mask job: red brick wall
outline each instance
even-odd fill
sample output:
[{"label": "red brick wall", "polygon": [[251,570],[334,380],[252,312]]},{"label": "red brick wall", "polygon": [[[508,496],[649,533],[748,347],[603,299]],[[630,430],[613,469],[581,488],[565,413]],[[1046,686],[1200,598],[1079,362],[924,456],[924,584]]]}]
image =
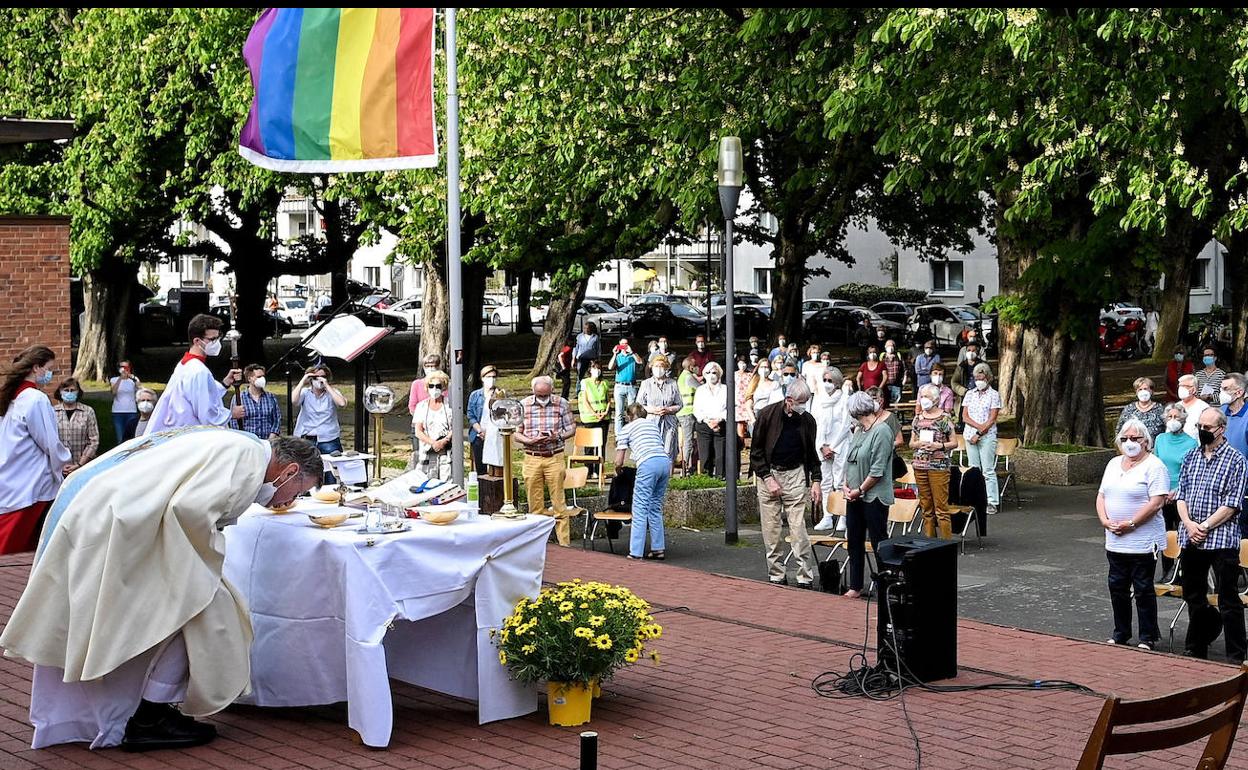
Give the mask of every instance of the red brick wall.
[{"label": "red brick wall", "polygon": [[71,374],[69,220],[64,217],[0,217],[0,362],[7,364],[21,350],[30,345],[41,344],[52,348],[58,358],[54,367],[59,377]]}]

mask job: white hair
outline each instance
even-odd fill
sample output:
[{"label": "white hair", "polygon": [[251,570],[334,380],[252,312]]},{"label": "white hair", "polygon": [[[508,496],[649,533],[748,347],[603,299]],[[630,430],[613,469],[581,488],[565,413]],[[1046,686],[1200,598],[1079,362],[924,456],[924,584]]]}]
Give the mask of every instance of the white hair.
[{"label": "white hair", "polygon": [[533,378],[531,381],[531,389],[535,390],[538,384],[544,383],[550,385],[553,391],[554,383],[553,378],[546,375],[542,375]]},{"label": "white hair", "polygon": [[1115,445],[1121,449],[1124,434],[1130,430],[1141,436],[1141,443],[1145,449],[1151,450],[1153,446],[1153,438],[1150,431],[1140,419],[1132,418],[1125,421],[1115,437]]},{"label": "white hair", "polygon": [[702,371],[704,376],[708,371],[713,369],[719,376],[723,380],[723,368],[716,362],[711,361],[705,364]]},{"label": "white hair", "polygon": [[809,401],[812,395],[809,387],[803,379],[798,378],[788,385],[785,394],[785,398],[790,398],[797,403],[804,403]]},{"label": "white hair", "polygon": [[847,405],[848,413],[851,418],[858,419],[875,413],[877,405],[875,399],[867,393],[863,391],[856,391],[850,395]]}]

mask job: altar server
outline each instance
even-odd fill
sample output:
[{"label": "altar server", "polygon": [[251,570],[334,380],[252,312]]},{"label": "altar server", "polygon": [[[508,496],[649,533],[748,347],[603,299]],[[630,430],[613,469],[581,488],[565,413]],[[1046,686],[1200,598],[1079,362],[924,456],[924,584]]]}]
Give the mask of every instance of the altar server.
[{"label": "altar server", "polygon": [[71,460],[70,451],[60,442],[55,414],[47,396],[37,386],[51,383],[54,352],[45,346],[32,346],[21,352],[5,370],[0,385],[0,554],[33,550],[38,534],[38,525],[60,486],[64,467]]},{"label": "altar server", "polygon": [[220,354],[222,321],[214,316],[199,314],[192,318],[188,327],[189,349],[175,369],[160,400],[149,418],[147,432],[156,432],[184,426],[207,425],[229,427],[231,420],[241,420],[245,415],[244,407],[240,404],[227,408],[223,404],[223,398],[234,382],[242,380],[242,371],[233,368],[221,382],[217,382],[206,365],[207,358]]},{"label": "altar server", "polygon": [[34,748],[69,742],[90,742],[92,749],[119,745],[130,750],[189,747],[210,741],[216,728],[189,718],[219,712],[249,688],[251,629],[245,602],[222,577],[225,539],[220,530],[254,503],[281,506],[319,483],[324,468],[316,446],[297,438],[262,439],[245,432],[208,427],[187,427],[145,435],[124,443],[73,474],[51,505],[28,584],[0,640],[6,655],[34,662],[31,703]]}]

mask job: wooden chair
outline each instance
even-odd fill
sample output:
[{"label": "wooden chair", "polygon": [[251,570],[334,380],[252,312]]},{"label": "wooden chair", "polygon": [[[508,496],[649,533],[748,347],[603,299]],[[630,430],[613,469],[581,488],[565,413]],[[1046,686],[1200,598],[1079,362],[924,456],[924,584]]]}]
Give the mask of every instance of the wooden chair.
[{"label": "wooden chair", "polygon": [[961,433],[956,434],[957,446],[950,454],[950,459],[957,461],[959,468],[964,470],[968,468],[966,463],[967,453],[965,436]]},{"label": "wooden chair", "polygon": [[[828,534],[816,533],[807,535],[813,550],[817,547],[825,547],[831,549],[823,561],[831,558],[837,547],[846,541],[843,536]],[[832,491],[826,498],[824,511],[843,520],[846,514],[846,507],[843,493],[839,491]],[[792,536],[785,536],[785,543],[789,545],[789,550],[784,559],[783,563],[787,566],[793,557],[794,553],[792,549]]]},{"label": "wooden chair", "polygon": [[[1114,695],[1107,699],[1088,739],[1076,770],[1101,770],[1107,756],[1164,750],[1193,743],[1202,738],[1209,737],[1196,767],[1213,770],[1225,767],[1232,748],[1248,691],[1248,667],[1241,667],[1240,671],[1229,679],[1151,699],[1124,701]],[[1144,726],[1125,732],[1116,728]]]},{"label": "wooden chair", "polygon": [[[1174,560],[1174,567],[1168,580],[1154,584],[1154,590],[1157,597],[1170,596],[1182,598],[1182,587],[1177,582],[1180,572],[1179,557],[1181,553],[1178,543],[1178,531],[1166,531],[1166,545],[1163,551],[1163,556]],[[1241,541],[1241,567],[1244,561],[1244,545],[1247,541]]]},{"label": "wooden chair", "polygon": [[[1174,574],[1171,579],[1171,585],[1176,583],[1180,574],[1180,566],[1177,554],[1182,553],[1178,546],[1177,532],[1167,532],[1167,547],[1164,555],[1176,559]],[[1178,620],[1187,609],[1187,602],[1181,602],[1169,626],[1169,649],[1173,653],[1175,631]],[[1248,573],[1248,539],[1241,538],[1239,564],[1242,573]],[[1212,606],[1217,607],[1219,603],[1219,595],[1215,592],[1207,594],[1207,602]],[[1239,596],[1242,604],[1248,604],[1248,589]],[[1182,584],[1176,584],[1177,593],[1169,594],[1182,597]],[[1154,584],[1158,596],[1165,595],[1160,592],[1161,585]],[[1172,550],[1170,536],[1174,534],[1174,547]]]},{"label": "wooden chair", "polygon": [[600,493],[603,489],[603,481],[606,475],[605,460],[605,437],[603,428],[592,428],[578,427],[575,433],[573,451],[567,458],[567,467],[571,469],[573,463],[584,463],[598,466],[597,484]]},{"label": "wooden chair", "polygon": [[[590,522],[588,509],[581,509],[577,500],[577,491],[586,488],[589,470],[587,466],[579,466],[574,468],[570,467],[566,469],[563,484],[564,492],[572,491],[572,507],[584,512],[585,520],[585,531],[587,534]],[[577,516],[582,515],[578,511]]]},{"label": "wooden chair", "polygon": [[998,470],[998,478],[1000,482],[1000,497],[1003,502],[1007,491],[1012,487],[1016,502],[1016,508],[1021,509],[1021,500],[1018,493],[1017,483],[1014,477],[1014,472],[1012,468],[1012,458],[1019,444],[1019,438],[999,438],[997,446],[997,460],[999,464],[1004,460],[1004,472]]},{"label": "wooden chair", "polygon": [[[631,512],[604,511],[600,512],[593,512],[586,508],[587,530],[586,540],[590,549],[594,551],[594,540],[600,522],[611,522],[630,523],[633,518]],[[606,530],[609,552],[614,553],[613,541],[609,525]]]}]

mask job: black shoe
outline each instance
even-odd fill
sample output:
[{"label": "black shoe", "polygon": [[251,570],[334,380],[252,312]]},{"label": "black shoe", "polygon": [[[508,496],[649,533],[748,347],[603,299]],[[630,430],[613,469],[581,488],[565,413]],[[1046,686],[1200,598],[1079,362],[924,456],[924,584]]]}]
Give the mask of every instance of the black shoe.
[{"label": "black shoe", "polygon": [[124,751],[137,752],[165,749],[183,749],[207,744],[216,737],[217,731],[213,725],[196,721],[180,713],[172,706],[165,704],[154,704],[143,701],[135,715],[128,721],[121,746]]},{"label": "black shoe", "polygon": [[778,580],[773,580],[769,579],[769,584],[777,586],[787,586],[788,584],[787,578],[782,578]]},{"label": "black shoe", "polygon": [[815,587],[813,582],[797,582],[797,588],[805,590],[814,590]]}]

